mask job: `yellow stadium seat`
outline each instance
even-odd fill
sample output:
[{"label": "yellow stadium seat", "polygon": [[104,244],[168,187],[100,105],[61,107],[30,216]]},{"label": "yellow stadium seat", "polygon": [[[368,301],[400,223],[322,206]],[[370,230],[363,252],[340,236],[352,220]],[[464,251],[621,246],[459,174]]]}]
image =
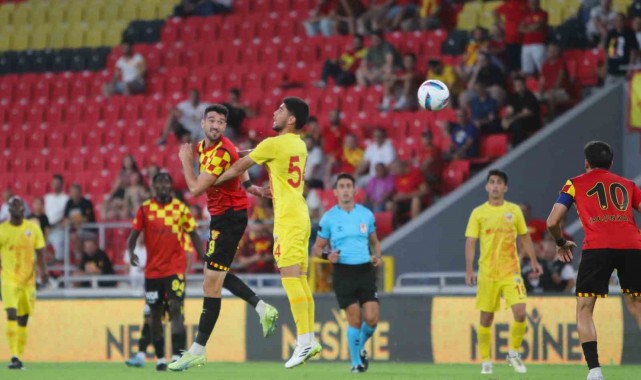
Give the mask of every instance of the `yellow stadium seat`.
[{"label": "yellow stadium seat", "polygon": [[16,8],[11,14],[12,22],[13,26],[19,26],[30,23],[28,21],[30,17],[31,13],[32,6],[28,5],[28,3],[20,3]]},{"label": "yellow stadium seat", "polygon": [[19,51],[29,49],[29,41],[32,30],[31,25],[27,24],[23,24],[23,25],[15,28],[11,40],[11,49]]},{"label": "yellow stadium seat", "polygon": [[161,2],[157,3],[157,15],[159,19],[163,19],[169,17],[173,12],[174,8],[177,4],[179,2],[175,1],[163,1],[165,2]]},{"label": "yellow stadium seat", "polygon": [[6,51],[11,49],[11,39],[12,33],[7,30],[8,31],[2,30],[4,31],[0,31],[0,52]]},{"label": "yellow stadium seat", "polygon": [[65,21],[71,24],[81,22],[83,21],[83,18],[85,9],[84,2],[75,2],[73,3],[69,3],[69,5],[66,9],[65,14]]},{"label": "yellow stadium seat", "polygon": [[33,49],[38,49],[38,50],[47,48],[49,44],[49,35],[51,32],[52,28],[51,24],[40,24],[35,27],[31,37],[31,41],[30,46]]},{"label": "yellow stadium seat", "polygon": [[32,8],[28,22],[35,27],[36,26],[47,22],[47,12],[49,8],[48,4],[40,3],[35,3]]},{"label": "yellow stadium seat", "polygon": [[612,3],[612,7],[615,11],[624,13],[625,14],[627,13],[628,7],[632,4],[632,0],[613,0]]},{"label": "yellow stadium seat", "polygon": [[85,35],[88,28],[87,24],[83,23],[72,24],[66,34],[66,47],[73,48],[80,48],[85,46]]},{"label": "yellow stadium seat", "polygon": [[129,1],[122,4],[120,8],[120,18],[123,20],[134,20],[139,19],[139,4],[135,1]]},{"label": "yellow stadium seat", "polygon": [[481,1],[471,1],[465,3],[463,8],[461,12],[462,13],[472,12],[477,13],[481,12],[483,8],[483,2]]},{"label": "yellow stadium seat", "polygon": [[13,11],[14,8],[12,3],[8,3],[10,4],[0,4],[0,25],[10,25],[11,23],[11,15]]},{"label": "yellow stadium seat", "polygon": [[90,25],[103,21],[102,18],[102,7],[95,3],[89,3],[85,9],[84,16],[84,21],[90,24]]},{"label": "yellow stadium seat", "polygon": [[66,47],[66,35],[69,28],[69,24],[58,24],[53,26],[53,28],[49,36],[49,47],[53,49],[58,49]]},{"label": "yellow stadium seat", "polygon": [[503,3],[499,1],[491,1],[489,2],[483,3],[482,11],[478,15],[478,25],[489,30],[495,23],[494,10]]},{"label": "yellow stadium seat", "polygon": [[121,19],[120,16],[120,4],[116,2],[111,2],[103,4],[102,13],[102,20],[106,22],[116,21]]},{"label": "yellow stadium seat", "polygon": [[49,23],[53,25],[59,24],[63,22],[64,22],[65,16],[65,8],[63,7],[50,7],[48,11],[47,18]]},{"label": "yellow stadium seat", "polygon": [[99,22],[90,25],[92,26],[87,30],[85,37],[85,45],[88,47],[99,47],[107,45],[103,42],[103,38],[104,32],[106,28],[106,24],[103,22]]},{"label": "yellow stadium seat", "polygon": [[139,18],[143,20],[154,20],[159,18],[157,15],[157,6],[155,2],[149,1],[145,1],[140,4],[139,11]]},{"label": "yellow stadium seat", "polygon": [[119,45],[122,41],[122,36],[124,31],[128,24],[126,21],[116,21],[109,24],[105,32],[103,41],[105,46],[112,46]]},{"label": "yellow stadium seat", "polygon": [[551,26],[557,26],[561,24],[564,20],[564,12],[563,8],[558,8],[555,6],[548,9],[547,8],[548,16],[548,24]]},{"label": "yellow stadium seat", "polygon": [[471,12],[461,12],[458,17],[457,24],[457,29],[470,31],[477,27],[478,21],[478,13],[473,11]]}]

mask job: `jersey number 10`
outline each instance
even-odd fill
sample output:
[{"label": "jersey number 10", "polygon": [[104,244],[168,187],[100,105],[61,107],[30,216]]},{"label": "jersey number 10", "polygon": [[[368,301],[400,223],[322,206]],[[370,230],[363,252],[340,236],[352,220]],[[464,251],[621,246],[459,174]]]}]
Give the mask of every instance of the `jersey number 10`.
[{"label": "jersey number 10", "polygon": [[[628,207],[629,201],[627,189],[620,183],[612,183],[609,187],[609,200],[618,211],[625,211]],[[595,186],[590,189],[586,194],[589,198],[596,194],[601,209],[605,210],[609,208],[608,195],[606,192],[605,186],[602,182],[598,182]]]}]

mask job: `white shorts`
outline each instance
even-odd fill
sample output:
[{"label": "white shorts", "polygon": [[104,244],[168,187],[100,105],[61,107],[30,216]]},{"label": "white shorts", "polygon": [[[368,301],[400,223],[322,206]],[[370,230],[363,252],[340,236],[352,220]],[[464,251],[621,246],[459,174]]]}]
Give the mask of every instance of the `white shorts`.
[{"label": "white shorts", "polygon": [[544,44],[529,44],[522,46],[521,57],[521,62],[522,72],[525,74],[531,74],[540,73],[544,61],[546,57],[546,50]]}]

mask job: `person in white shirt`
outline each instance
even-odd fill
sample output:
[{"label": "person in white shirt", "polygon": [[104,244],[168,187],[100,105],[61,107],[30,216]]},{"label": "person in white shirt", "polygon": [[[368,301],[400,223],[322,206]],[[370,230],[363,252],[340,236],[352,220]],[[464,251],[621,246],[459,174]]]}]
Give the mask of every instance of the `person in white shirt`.
[{"label": "person in white shirt", "polygon": [[132,44],[126,41],[122,45],[123,55],[116,61],[113,80],[103,86],[103,92],[106,98],[116,93],[117,94],[129,95],[143,93],[145,90],[145,82],[144,77],[146,70],[146,63],[144,57],[138,53],[134,54]]},{"label": "person in white shirt", "polygon": [[312,136],[307,136],[304,138],[307,147],[308,153],[304,174],[304,178],[306,182],[315,180],[319,181],[323,181],[323,166],[324,156],[322,150],[315,142]]},{"label": "person in white shirt", "polygon": [[601,0],[599,5],[591,9],[589,19],[586,26],[588,37],[594,41],[602,41],[606,39],[608,32],[614,28],[614,23],[617,15],[616,11],[612,9],[611,0]]},{"label": "person in white shirt", "polygon": [[128,249],[125,250],[124,255],[124,263],[126,264],[130,278],[130,283],[132,288],[143,289],[144,287],[144,274],[146,263],[147,257],[147,253],[146,248],[144,242],[144,234],[141,234],[136,242],[136,246],[134,252],[138,259],[138,265],[134,266],[130,264],[131,260]]},{"label": "person in white shirt", "polygon": [[388,167],[396,158],[395,150],[390,140],[387,139],[386,132],[383,128],[376,128],[373,133],[373,137],[374,141],[368,144],[365,151],[363,160],[357,169],[357,173],[366,173],[362,176],[358,178],[357,185],[360,187],[365,187],[370,178],[376,175],[376,164],[381,163]]},{"label": "person in white shirt", "polygon": [[171,110],[166,122],[161,136],[157,143],[159,145],[164,145],[171,131],[173,131],[176,137],[180,142],[185,143],[198,141],[204,138],[203,131],[201,127],[201,120],[205,110],[210,104],[201,102],[199,90],[191,89],[189,99],[183,101],[179,103]]},{"label": "person in white shirt", "polygon": [[63,260],[65,254],[64,249],[64,245],[65,229],[63,221],[65,208],[68,201],[69,197],[63,190],[64,181],[62,175],[58,174],[54,174],[52,178],[51,187],[52,192],[48,193],[44,196],[45,212],[51,226],[51,229],[48,238],[49,242],[54,249],[56,260]]}]

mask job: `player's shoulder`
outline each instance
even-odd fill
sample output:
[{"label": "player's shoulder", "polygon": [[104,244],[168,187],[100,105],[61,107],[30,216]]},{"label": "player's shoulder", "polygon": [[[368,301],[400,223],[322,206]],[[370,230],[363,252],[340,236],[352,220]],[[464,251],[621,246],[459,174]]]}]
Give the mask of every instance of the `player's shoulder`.
[{"label": "player's shoulder", "polygon": [[366,216],[371,217],[373,218],[374,216],[373,212],[368,208],[365,206],[361,204],[356,203],[355,206],[356,210],[358,210],[358,212]]},{"label": "player's shoulder", "polygon": [[484,212],[488,210],[489,206],[488,202],[485,202],[477,206],[472,210],[471,214],[476,214]]},{"label": "player's shoulder", "polygon": [[505,207],[511,211],[517,211],[521,212],[521,207],[516,203],[508,201],[504,201],[505,203]]},{"label": "player's shoulder", "polygon": [[140,208],[146,209],[150,207],[152,207],[150,206],[156,202],[153,199],[153,197],[142,202]]},{"label": "player's shoulder", "polygon": [[172,207],[175,209],[179,209],[181,210],[188,209],[188,207],[186,203],[179,199],[175,197],[173,197],[171,203]]}]

